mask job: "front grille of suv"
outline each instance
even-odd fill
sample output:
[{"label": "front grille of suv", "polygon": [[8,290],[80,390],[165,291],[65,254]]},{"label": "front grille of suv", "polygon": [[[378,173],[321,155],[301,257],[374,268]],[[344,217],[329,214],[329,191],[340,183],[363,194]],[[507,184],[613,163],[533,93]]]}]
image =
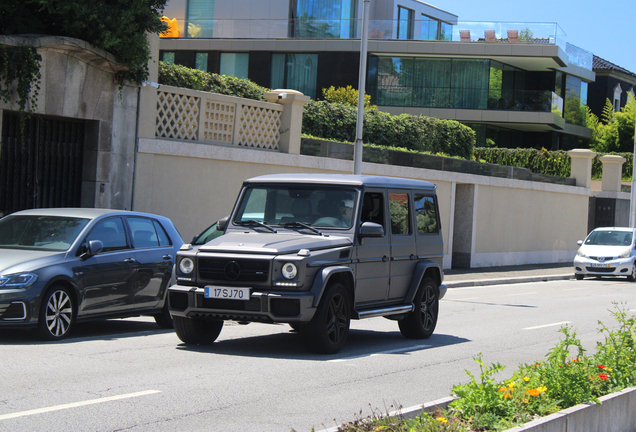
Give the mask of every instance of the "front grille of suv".
[{"label": "front grille of suv", "polygon": [[198,263],[199,273],[200,279],[208,281],[231,282],[267,282],[269,279],[270,260],[229,259],[209,258],[200,257]]}]

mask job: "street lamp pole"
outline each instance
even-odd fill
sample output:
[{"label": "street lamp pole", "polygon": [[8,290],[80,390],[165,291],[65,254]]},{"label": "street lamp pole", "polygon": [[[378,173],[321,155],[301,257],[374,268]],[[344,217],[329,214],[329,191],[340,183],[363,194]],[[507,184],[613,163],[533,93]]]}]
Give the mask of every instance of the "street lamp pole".
[{"label": "street lamp pole", "polygon": [[365,91],[367,60],[368,31],[369,13],[369,6],[370,0],[363,0],[363,12],[360,57],[358,92],[357,120],[356,125],[356,137],[354,149],[354,174],[359,175],[361,172],[363,145],[363,121],[364,113]]}]

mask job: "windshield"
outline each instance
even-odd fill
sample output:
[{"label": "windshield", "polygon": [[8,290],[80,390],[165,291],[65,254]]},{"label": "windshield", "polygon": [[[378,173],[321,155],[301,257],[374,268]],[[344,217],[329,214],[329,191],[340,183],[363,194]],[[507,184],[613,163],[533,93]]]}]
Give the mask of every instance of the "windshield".
[{"label": "windshield", "polygon": [[0,220],[0,248],[11,248],[52,251],[67,251],[89,220],[80,218],[48,216],[8,216]]},{"label": "windshield", "polygon": [[305,186],[292,185],[288,186],[266,186],[250,187],[246,189],[233,220],[235,224],[244,223],[248,221],[255,221],[270,226],[276,226],[302,228],[301,223],[312,227],[329,228],[350,228],[354,219],[357,191],[353,189],[331,188],[323,186]]},{"label": "windshield", "polygon": [[602,230],[599,231],[593,231],[585,241],[585,245],[596,245],[619,246],[630,246],[632,242],[632,231]]}]

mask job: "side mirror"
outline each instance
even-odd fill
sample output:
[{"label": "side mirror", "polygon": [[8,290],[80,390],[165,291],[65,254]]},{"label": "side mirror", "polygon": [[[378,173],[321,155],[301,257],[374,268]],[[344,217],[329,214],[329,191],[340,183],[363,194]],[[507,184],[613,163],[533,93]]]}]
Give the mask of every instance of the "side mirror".
[{"label": "side mirror", "polygon": [[359,238],[372,237],[384,237],[385,234],[382,225],[376,223],[370,222],[364,222],[361,226],[359,232]]},{"label": "side mirror", "polygon": [[583,243],[583,241],[582,240],[578,240],[577,243],[577,245],[581,246]]},{"label": "side mirror", "polygon": [[88,242],[87,249],[80,257],[83,260],[87,259],[95,255],[100,252],[103,248],[103,243],[99,240],[92,240]]},{"label": "side mirror", "polygon": [[221,231],[225,231],[225,230],[227,227],[229,219],[229,215],[225,217],[220,219],[217,223],[217,230]]}]

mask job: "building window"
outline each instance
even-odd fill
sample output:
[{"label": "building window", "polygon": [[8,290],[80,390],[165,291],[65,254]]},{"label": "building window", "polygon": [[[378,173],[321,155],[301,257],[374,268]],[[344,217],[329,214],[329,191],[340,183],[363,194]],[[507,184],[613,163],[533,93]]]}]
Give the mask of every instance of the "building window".
[{"label": "building window", "polygon": [[452,25],[424,15],[421,15],[420,34],[420,40],[433,40],[448,41],[452,40]]},{"label": "building window", "polygon": [[162,54],[162,61],[169,64],[174,64],[175,62],[175,52],[165,52],[165,50]]},{"label": "building window", "polygon": [[614,89],[613,104],[615,113],[616,112],[620,112],[621,106],[621,99],[622,89],[620,84],[617,84],[615,88]]},{"label": "building window", "polygon": [[413,29],[414,11],[403,7],[398,5],[397,39],[413,39]]},{"label": "building window", "polygon": [[208,53],[202,52],[198,52],[196,53],[195,62],[195,68],[202,71],[207,72],[208,66]]},{"label": "building window", "polygon": [[274,53],[272,57],[271,89],[279,89],[283,88],[292,89],[299,91],[313,99],[316,97],[317,73],[318,54],[304,54],[296,53],[292,54]]},{"label": "building window", "polygon": [[221,53],[220,60],[220,74],[245,79],[243,78],[248,78],[249,54],[247,53]]},{"label": "building window", "polygon": [[576,125],[585,125],[585,114],[586,116],[585,106],[582,102],[582,92],[585,99],[587,96],[587,86],[583,83],[581,79],[567,74],[566,78],[566,82],[564,104],[564,117],[566,122]]},{"label": "building window", "polygon": [[295,9],[293,10],[294,26],[294,37],[311,38],[352,38],[356,37],[356,0],[297,0]]},{"label": "building window", "polygon": [[214,0],[187,0],[187,22],[186,27],[188,30],[188,37],[209,38],[213,37],[214,8],[215,2]]}]

